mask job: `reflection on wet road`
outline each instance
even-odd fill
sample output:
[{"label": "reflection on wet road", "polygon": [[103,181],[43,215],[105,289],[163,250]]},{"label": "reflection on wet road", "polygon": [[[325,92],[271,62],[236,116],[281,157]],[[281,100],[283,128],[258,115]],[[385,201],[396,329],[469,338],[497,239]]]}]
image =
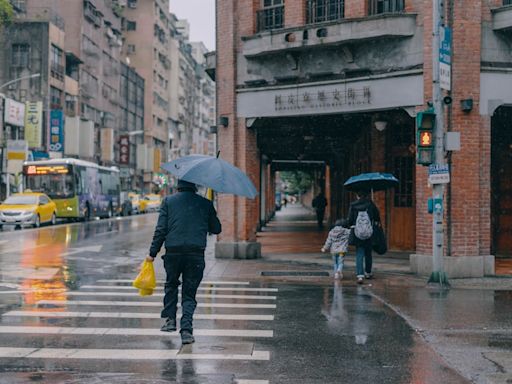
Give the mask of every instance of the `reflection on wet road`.
[{"label": "reflection on wet road", "polygon": [[159,332],[162,292],[162,265],[157,263],[159,286],[152,297],[140,297],[130,285],[150,241],[156,215],[144,215],[125,219],[48,227],[39,230],[3,233],[0,237],[0,383],[24,383],[36,381],[46,383],[238,383],[253,384],[276,383],[341,383],[466,383],[439,359],[404,321],[361,287],[345,286],[286,285],[259,280],[217,279],[206,277],[199,290],[195,324],[196,344],[182,349],[178,332],[165,333]]}]

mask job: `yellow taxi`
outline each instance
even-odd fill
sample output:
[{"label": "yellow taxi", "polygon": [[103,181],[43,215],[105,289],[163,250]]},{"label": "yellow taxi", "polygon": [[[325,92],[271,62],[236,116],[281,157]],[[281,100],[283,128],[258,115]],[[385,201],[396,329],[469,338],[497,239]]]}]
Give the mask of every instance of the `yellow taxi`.
[{"label": "yellow taxi", "polygon": [[56,222],[56,205],[46,194],[32,192],[28,192],[14,194],[6,199],[0,206],[0,227],[6,225],[23,226],[30,225],[37,228],[43,223],[51,223],[53,226]]},{"label": "yellow taxi", "polygon": [[151,212],[155,212],[159,210],[161,203],[162,200],[160,195],[156,194],[146,194],[140,201],[140,212],[145,213]]},{"label": "yellow taxi", "polygon": [[140,195],[136,193],[130,192],[132,193],[128,193],[128,198],[131,202],[132,208],[132,212],[133,214],[137,214],[141,212],[141,202]]}]

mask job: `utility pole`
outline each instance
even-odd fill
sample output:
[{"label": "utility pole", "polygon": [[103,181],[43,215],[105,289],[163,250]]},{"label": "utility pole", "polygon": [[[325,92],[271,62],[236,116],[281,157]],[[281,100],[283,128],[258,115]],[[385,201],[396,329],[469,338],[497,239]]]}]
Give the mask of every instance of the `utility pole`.
[{"label": "utility pole", "polygon": [[[432,44],[433,76],[433,105],[436,116],[436,120],[434,136],[435,150],[435,162],[436,166],[442,166],[446,165],[444,145],[444,137],[445,133],[444,124],[444,106],[441,88],[440,77],[440,55],[441,37],[443,0],[433,0],[433,40]],[[435,283],[445,287],[449,285],[447,277],[444,271],[443,263],[444,251],[444,228],[443,224],[444,214],[443,203],[445,191],[445,184],[433,184],[433,236],[432,240],[433,262],[433,269],[428,283]]]}]

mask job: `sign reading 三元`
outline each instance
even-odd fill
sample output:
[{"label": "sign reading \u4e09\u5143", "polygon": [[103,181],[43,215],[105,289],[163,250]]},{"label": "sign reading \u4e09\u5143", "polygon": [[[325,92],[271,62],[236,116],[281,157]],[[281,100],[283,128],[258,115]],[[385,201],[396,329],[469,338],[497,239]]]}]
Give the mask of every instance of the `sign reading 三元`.
[{"label": "sign reading \u4e09\u5143", "polygon": [[25,107],[25,137],[28,143],[29,148],[40,148],[42,145],[42,118],[43,106],[42,102],[26,102]]}]

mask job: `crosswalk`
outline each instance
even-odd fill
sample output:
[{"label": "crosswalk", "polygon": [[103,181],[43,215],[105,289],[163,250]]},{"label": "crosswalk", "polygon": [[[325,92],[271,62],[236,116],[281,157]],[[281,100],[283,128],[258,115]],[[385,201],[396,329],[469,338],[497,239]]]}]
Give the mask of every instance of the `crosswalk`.
[{"label": "crosswalk", "polygon": [[[161,323],[160,314],[163,293],[161,281],[152,296],[141,298],[131,284],[131,280],[121,279],[101,279],[92,284],[82,286],[76,291],[65,291],[37,301],[34,305],[27,305],[4,312],[0,320],[0,360],[7,361],[13,360],[36,363],[46,361],[63,366],[88,361],[110,362],[109,367],[114,367],[116,362],[141,361],[157,363],[163,361],[208,361],[208,366],[218,364],[220,370],[224,361],[267,362],[272,358],[266,340],[272,340],[274,334],[272,323],[275,319],[274,313],[277,308],[278,288],[255,286],[249,282],[225,281],[204,281],[197,292],[198,306],[194,318],[196,344],[181,347],[179,332],[164,333],[159,330]],[[268,378],[257,377],[248,379],[242,378],[234,381],[239,384],[269,384]],[[18,295],[31,294],[33,290],[21,288],[15,291],[0,291],[0,295]],[[243,378],[247,376],[246,364],[240,373]],[[179,321],[181,310],[180,305],[177,313]],[[256,376],[261,370],[255,369]]]}]

